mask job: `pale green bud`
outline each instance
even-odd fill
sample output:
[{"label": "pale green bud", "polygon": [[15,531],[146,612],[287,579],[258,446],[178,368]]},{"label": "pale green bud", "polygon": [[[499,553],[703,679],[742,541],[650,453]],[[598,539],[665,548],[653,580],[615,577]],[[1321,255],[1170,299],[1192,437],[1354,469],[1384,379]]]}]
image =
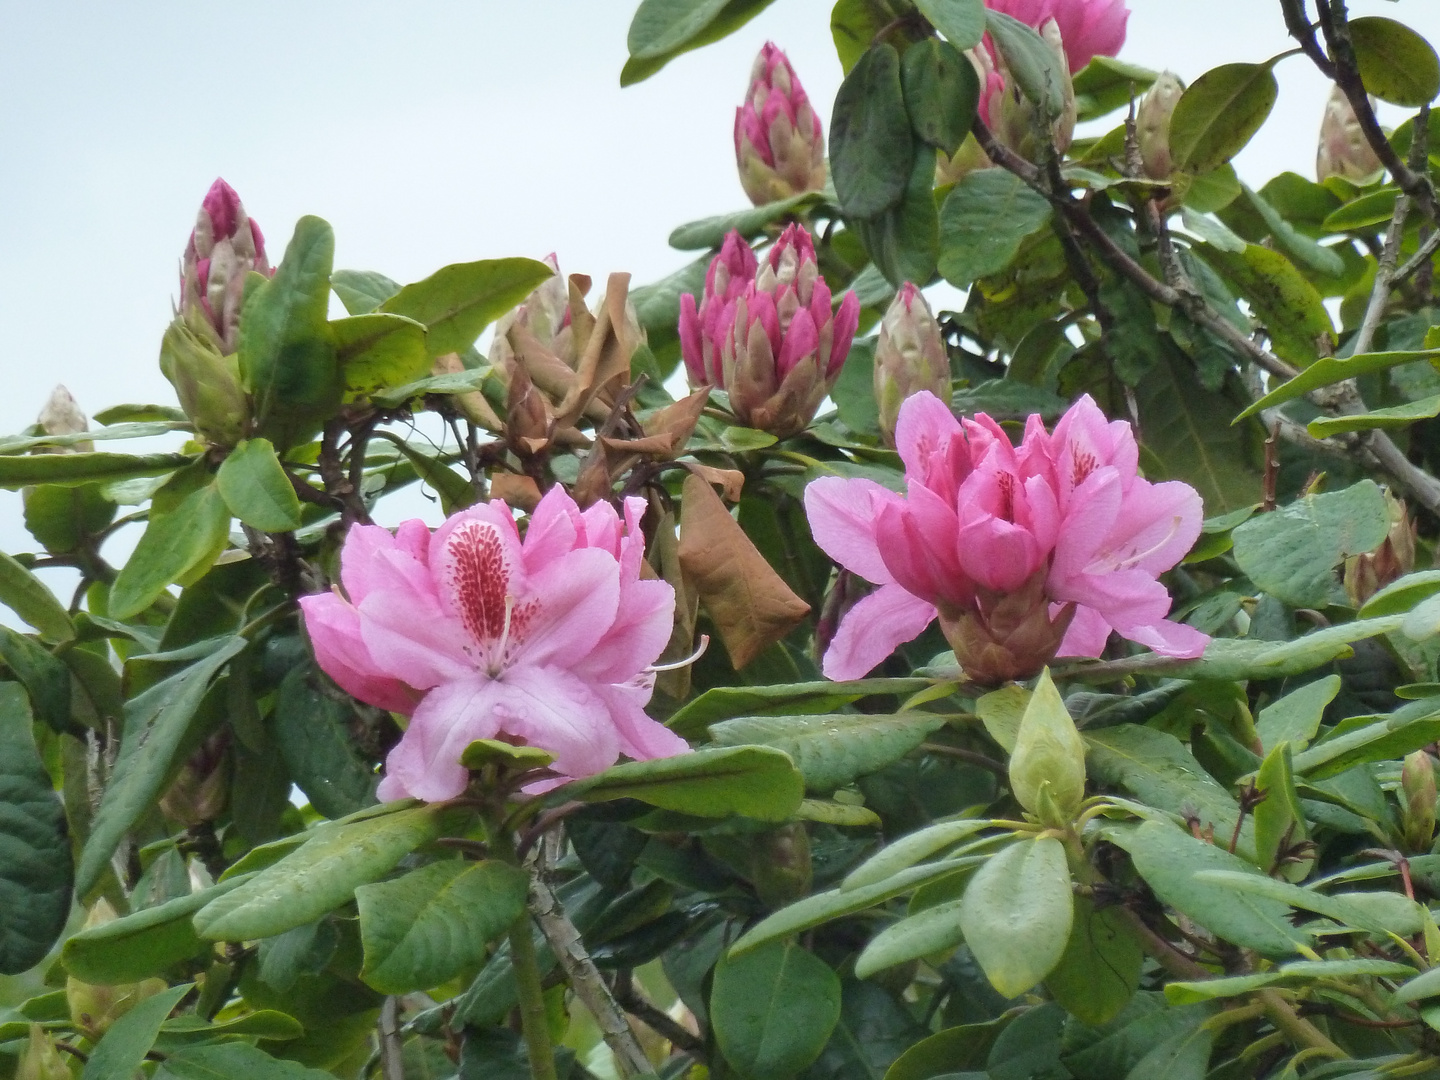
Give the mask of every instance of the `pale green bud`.
[{"label": "pale green bud", "polygon": [[1009,765],[1009,777],[1011,788],[1020,804],[1049,827],[1063,827],[1073,820],[1084,797],[1086,776],[1084,744],[1047,669],[1043,672],[1022,718]]},{"label": "pale green bud", "polygon": [[1436,823],[1437,789],[1433,762],[1428,752],[1422,749],[1413,752],[1404,759],[1401,776],[1403,798],[1402,805],[1402,827],[1406,845],[1411,852],[1424,852],[1430,849]]},{"label": "pale green bud", "polygon": [[238,358],[234,355],[224,356],[211,340],[191,329],[182,315],[173,321],[163,337],[160,358],[161,371],[174,387],[181,406],[201,437],[220,446],[233,446],[243,437],[249,421],[249,401],[239,382]]},{"label": "pale green bud", "polygon": [[39,1024],[30,1024],[29,1044],[24,1055],[20,1060],[15,1075],[15,1080],[72,1080],[72,1075],[53,1040]]},{"label": "pale green bud", "polygon": [[887,444],[893,445],[895,427],[900,407],[905,399],[920,391],[929,391],[945,403],[951,399],[952,387],[949,359],[941,334],[940,327],[923,295],[913,284],[905,282],[899,291],[882,321],[874,359],[874,383],[880,426]]},{"label": "pale green bud", "polygon": [[1172,164],[1169,136],[1170,123],[1177,104],[1185,89],[1184,83],[1174,73],[1166,71],[1158,77],[1139,105],[1136,115],[1136,132],[1145,174],[1153,180],[1166,180],[1171,176]]}]

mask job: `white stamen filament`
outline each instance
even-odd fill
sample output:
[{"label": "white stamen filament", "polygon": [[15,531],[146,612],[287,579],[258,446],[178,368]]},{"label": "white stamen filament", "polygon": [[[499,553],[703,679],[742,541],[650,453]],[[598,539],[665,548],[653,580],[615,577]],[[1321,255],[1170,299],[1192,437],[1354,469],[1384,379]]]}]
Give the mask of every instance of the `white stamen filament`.
[{"label": "white stamen filament", "polygon": [[501,634],[498,642],[491,656],[491,662],[489,668],[489,675],[497,678],[504,666],[515,600],[513,595],[507,594],[505,598],[505,611]]},{"label": "white stamen filament", "polygon": [[710,641],[710,636],[702,634],[697,648],[692,654],[681,660],[665,664],[652,665],[645,670],[650,673],[659,673],[679,669],[694,663],[706,652]]},{"label": "white stamen filament", "polygon": [[1178,515],[1173,517],[1169,531],[1156,543],[1150,548],[1144,551],[1133,554],[1127,558],[1110,563],[1099,560],[1087,567],[1085,573],[1113,572],[1130,568],[1137,564],[1142,560],[1166,545],[1177,533],[1181,519]]}]

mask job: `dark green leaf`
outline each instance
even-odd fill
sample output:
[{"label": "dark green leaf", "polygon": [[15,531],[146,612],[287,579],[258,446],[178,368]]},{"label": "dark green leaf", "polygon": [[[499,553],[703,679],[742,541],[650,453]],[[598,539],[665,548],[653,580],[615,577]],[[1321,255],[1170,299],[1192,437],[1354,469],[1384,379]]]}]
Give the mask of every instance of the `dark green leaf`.
[{"label": "dark green leaf", "polygon": [[1007,268],[1019,253],[1022,242],[1050,222],[1051,210],[1046,199],[1028,188],[1023,181],[1004,169],[992,168],[969,173],[957,183],[946,198],[939,215],[940,245],[939,271],[951,284],[964,288],[979,278],[996,274]]},{"label": "dark green leaf", "polygon": [[1366,90],[1384,101],[1404,107],[1417,108],[1429,104],[1440,92],[1440,59],[1431,45],[1412,29],[1391,19],[1373,16],[1351,20],[1348,28],[1360,74]]},{"label": "dark green leaf", "polygon": [[1270,514],[1256,515],[1233,530],[1235,557],[1241,569],[1260,588],[1293,607],[1320,608],[1346,600],[1334,569],[1347,557],[1372,550],[1384,540],[1390,526],[1383,493],[1373,481],[1365,480],[1341,491],[1308,495]]},{"label": "dark green leaf", "polygon": [[1142,947],[1116,907],[1110,906],[1097,909],[1089,897],[1076,896],[1071,934],[1060,962],[1046,977],[1045,984],[1053,998],[1078,1020],[1091,1027],[1099,1027],[1112,1021],[1131,999],[1139,983],[1144,957]]},{"label": "dark green leaf", "polygon": [[1294,365],[1303,367],[1314,363],[1321,353],[1332,350],[1336,341],[1334,326],[1317,290],[1283,254],[1262,246],[1249,243],[1241,254],[1228,252],[1203,243],[1195,249],[1245,297],[1270,336],[1275,353]]},{"label": "dark green leaf", "polygon": [[933,196],[934,151],[927,146],[916,149],[911,175],[903,200],[896,206],[873,218],[850,217],[849,224],[861,240],[874,265],[892,286],[897,287],[907,281],[926,283],[934,276],[938,246],[937,213]]},{"label": "dark green leaf", "polygon": [[[902,65],[902,85],[906,107],[914,131],[918,138],[946,154],[953,154],[964,140],[973,124],[980,95],[979,77],[970,61],[952,44],[927,38],[911,46],[904,54]],[[984,11],[977,2],[976,9]]]},{"label": "dark green leaf", "polygon": [[127,703],[119,754],[94,819],[77,871],[76,891],[83,897],[93,888],[125,834],[158,797],[210,686],[223,667],[248,644],[240,637],[216,639],[208,656],[153,686]]},{"label": "dark green leaf", "polygon": [[16,975],[40,963],[63,930],[70,912],[73,866],[64,809],[39,756],[31,731],[32,720],[24,690],[14,682],[0,682],[0,975]]},{"label": "dark green leaf", "polygon": [[355,891],[365,956],[362,979],[381,993],[402,994],[438,986],[465,970],[477,967],[487,958],[487,944],[504,933],[524,911],[528,878],[522,869],[491,860],[474,863],[454,859],[429,864],[392,881],[358,887]]},{"label": "dark green leaf", "polygon": [[66,487],[47,484],[27,490],[24,499],[24,517],[26,528],[49,552],[68,553],[75,551],[114,519],[117,509],[115,502],[107,498],[100,484],[86,484]]},{"label": "dark green leaf", "polygon": [[194,457],[178,454],[159,454],[135,455],[95,452],[71,454],[0,455],[0,488],[12,490],[35,484],[50,484],[70,486],[95,482],[110,482],[162,475],[192,463]]},{"label": "dark green leaf", "polygon": [[667,725],[686,738],[703,736],[711,724],[738,716],[821,714],[871,695],[911,695],[932,685],[930,680],[921,678],[899,678],[895,679],[870,679],[847,682],[812,682],[749,687],[718,687],[708,690],[676,712]]},{"label": "dark green leaf", "polygon": [[316,688],[317,673],[308,664],[292,670],[283,680],[276,700],[270,728],[290,776],[320,815],[335,820],[373,803],[376,780],[373,768],[359,758],[349,726],[356,719],[352,707],[337,695]]},{"label": "dark green leaf", "polygon": [[156,1074],[156,1080],[234,1080],[240,1076],[250,1080],[331,1080],[334,1074],[310,1068],[293,1061],[275,1057],[245,1042],[227,1041],[183,1048],[169,1055]]},{"label": "dark green leaf", "polygon": [[838,1020],[841,1006],[840,981],[828,965],[794,943],[774,943],[733,958],[724,958],[716,965],[708,1012],[716,1039],[727,1061],[752,1080],[785,1080],[818,1058]]},{"label": "dark green leaf", "polygon": [[301,506],[297,495],[271,443],[262,437],[240,442],[221,465],[216,477],[216,486],[230,513],[246,524],[261,531],[274,533],[294,530],[301,526]]},{"label": "dark green leaf", "polygon": [[1252,207],[1264,221],[1276,243],[1297,262],[1320,274],[1336,277],[1344,273],[1344,262],[1334,250],[1324,247],[1300,232],[1280,215],[1265,199],[1247,186],[1242,184],[1242,192]]},{"label": "dark green leaf", "polygon": [[[633,50],[622,71],[619,84],[624,87],[643,81],[657,72],[676,56],[722,39],[740,28],[766,8],[774,0],[729,0],[723,3],[718,0],[644,0],[632,23],[630,40],[639,42],[647,55],[642,57]],[[635,25],[641,22],[643,14],[645,19],[638,34]]]},{"label": "dark green leaf", "polygon": [[831,177],[846,217],[874,218],[902,202],[909,184],[915,152],[901,84],[899,55],[891,45],[881,44],[871,47],[846,77],[837,94],[832,118],[829,142]]},{"label": "dark green leaf", "polygon": [[1373,232],[1375,227],[1389,222],[1393,215],[1399,192],[1397,187],[1388,185],[1375,191],[1367,193],[1349,201],[1332,212],[1324,219],[1323,226],[1326,232]]},{"label": "dark green leaf", "polygon": [[668,241],[671,247],[684,251],[718,249],[731,231],[738,231],[747,241],[763,235],[766,228],[821,201],[823,197],[820,192],[806,191],[777,201],[733,213],[715,216],[681,225],[672,231]]},{"label": "dark green leaf", "polygon": [[1278,386],[1239,414],[1237,421],[1321,387],[1379,372],[1394,367],[1419,361],[1440,359],[1440,350],[1421,350],[1358,354],[1347,358],[1324,357],[1312,364],[1294,378]]},{"label": "dark green leaf", "polygon": [[986,28],[986,12],[982,0],[917,0],[916,6],[935,29],[939,30],[956,50],[970,49],[979,44]]},{"label": "dark green leaf", "polygon": [[986,27],[1010,74],[1026,98],[1036,105],[1042,115],[1053,118],[1059,115],[1063,107],[1065,73],[1062,60],[1035,29],[999,11],[990,10],[986,12]]},{"label": "dark green leaf", "polygon": [[911,1016],[908,1006],[888,991],[872,982],[847,979],[843,981],[840,1017],[828,1042],[815,1064],[801,1076],[803,1080],[879,1080],[902,1053],[926,1036],[927,1030]]},{"label": "dark green leaf", "polygon": [[1204,173],[1227,162],[1247,144],[1269,116],[1278,95],[1278,85],[1269,64],[1234,63],[1212,69],[1201,76],[1185,90],[1172,115],[1169,134],[1172,157],[1176,168],[1191,173]]},{"label": "dark green leaf", "polygon": [[447,515],[472,504],[478,498],[471,482],[449,467],[439,454],[431,454],[421,447],[393,432],[382,430],[374,434],[393,443],[415,468],[420,477],[435,490],[440,497],[443,510]]},{"label": "dark green leaf", "polygon": [[[0,658],[28,692],[30,705],[35,717],[56,732],[70,731],[73,723],[71,673],[64,662],[31,638],[5,627],[0,627]],[[66,655],[74,656],[74,650]]]},{"label": "dark green leaf", "polygon": [[1133,95],[1138,98],[1159,77],[1157,72],[1106,56],[1096,56],[1082,71],[1074,73],[1073,82],[1079,120],[1091,120],[1128,105]]},{"label": "dark green leaf", "polygon": [[143,612],[172,583],[185,584],[204,573],[227,544],[231,513],[216,483],[210,483],[191,492],[172,508],[163,512],[152,507],[150,522],[135,549],[112,585],[109,602],[109,614],[116,619],[125,619]]},{"label": "dark green leaf", "polygon": [[703,749],[675,757],[624,763],[558,789],[566,798],[594,802],[631,798],[665,809],[703,817],[724,817],[736,814],[766,821],[788,821],[803,799],[804,781],[787,754],[765,747],[749,746]]},{"label": "dark green leaf", "polygon": [[380,311],[405,316],[424,325],[428,329],[427,348],[431,357],[467,350],[490,323],[523,300],[535,288],[556,273],[545,263],[525,258],[502,258],[445,266],[420,282],[405,286],[381,305]]},{"label": "dark green leaf", "polygon": [[411,851],[441,834],[443,807],[438,804],[358,817],[317,827],[304,844],[233,891],[214,900],[193,917],[196,931],[207,940],[247,940],[272,936],[313,921],[350,899],[357,887],[378,880]]},{"label": "dark green leaf", "polygon": [[54,642],[68,641],[74,638],[75,630],[70,616],[52,592],[26,568],[8,554],[0,552],[0,601],[41,634],[46,640]]}]

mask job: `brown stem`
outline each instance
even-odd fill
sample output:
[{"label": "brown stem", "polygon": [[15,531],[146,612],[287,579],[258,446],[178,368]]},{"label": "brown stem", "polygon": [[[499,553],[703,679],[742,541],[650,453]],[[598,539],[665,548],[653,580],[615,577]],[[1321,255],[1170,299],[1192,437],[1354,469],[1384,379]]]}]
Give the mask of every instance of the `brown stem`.
[{"label": "brown stem", "polygon": [[635,986],[632,973],[628,968],[618,973],[614,985],[614,991],[617,1002],[628,1012],[669,1042],[678,1050],[703,1063],[706,1059],[704,1041],[645,998]]},{"label": "brown stem", "polygon": [[380,1046],[380,1063],[383,1080],[404,1080],[403,1052],[398,1013],[398,999],[393,996],[387,996],[382,1005],[377,1027]]},{"label": "brown stem", "polygon": [[1143,948],[1170,974],[1178,979],[1189,981],[1211,978],[1215,974],[1183,954],[1151,928],[1137,912],[1130,907],[1122,905],[1116,909],[1140,940]]}]

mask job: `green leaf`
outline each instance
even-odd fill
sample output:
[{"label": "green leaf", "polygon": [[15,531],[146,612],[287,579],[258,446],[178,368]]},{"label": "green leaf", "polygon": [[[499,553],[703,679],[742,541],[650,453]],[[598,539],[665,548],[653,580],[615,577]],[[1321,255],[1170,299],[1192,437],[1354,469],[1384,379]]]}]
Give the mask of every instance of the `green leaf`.
[{"label": "green leaf", "polygon": [[1074,73],[1073,81],[1078,117],[1081,121],[1095,119],[1129,104],[1132,94],[1141,95],[1158,77],[1159,72],[1105,56],[1095,56],[1083,70]]},{"label": "green leaf", "polygon": [[467,479],[449,467],[440,454],[430,454],[399,434],[384,430],[374,432],[377,437],[383,438],[395,445],[414,467],[418,475],[440,495],[442,509],[447,515],[474,503],[477,497],[473,484]]},{"label": "green leaf", "polygon": [[[803,1075],[810,1080],[879,1080],[902,1053],[925,1037],[927,1030],[912,1015],[908,1005],[891,992],[874,983],[847,978],[842,983],[841,1013],[831,1038],[814,1066]],[[981,1080],[967,1077],[963,1080]]]},{"label": "green leaf", "polygon": [[1269,64],[1234,63],[1215,68],[1202,75],[1184,91],[1171,118],[1169,136],[1172,158],[1177,169],[1191,173],[1204,173],[1227,162],[1245,146],[1268,118],[1278,96],[1278,84]]},{"label": "green leaf", "polygon": [[418,868],[397,879],[355,889],[364,954],[363,980],[381,993],[400,994],[436,987],[468,969],[478,968],[487,957],[487,944],[504,933],[525,910],[528,877],[522,869],[492,860],[474,863],[453,859]]},{"label": "green leaf", "polygon": [[934,276],[938,249],[937,215],[933,193],[934,173],[934,150],[923,146],[916,149],[911,173],[901,202],[878,216],[867,218],[852,216],[846,221],[860,239],[874,266],[891,286],[897,287],[907,281],[926,283]]},{"label": "green leaf", "polygon": [[1231,871],[1265,881],[1270,880],[1248,863],[1218,846],[1197,839],[1175,825],[1149,820],[1137,828],[1108,829],[1105,836],[1129,853],[1136,869],[1162,901],[1198,922],[1222,939],[1271,957],[1295,953],[1298,946],[1309,942],[1310,936],[1289,922],[1289,905],[1269,897],[1256,895],[1201,878],[1201,873],[1213,870]]},{"label": "green leaf", "polygon": [[1387,102],[1404,107],[1418,108],[1428,104],[1440,93],[1440,58],[1433,47],[1412,29],[1391,19],[1371,16],[1352,20],[1348,26],[1358,68],[1366,91]]},{"label": "green leaf", "polygon": [[1266,872],[1276,874],[1288,881],[1303,881],[1315,863],[1313,855],[1282,863],[1287,848],[1292,848],[1305,842],[1309,835],[1306,820],[1295,788],[1290,744],[1282,741],[1268,753],[1257,773],[1255,782],[1258,791],[1264,793],[1264,800],[1253,810],[1257,866]]},{"label": "green leaf", "polygon": [[227,544],[231,513],[216,483],[210,483],[189,493],[171,509],[161,512],[152,507],[150,520],[132,555],[122,568],[112,586],[109,601],[109,616],[123,620],[138,614],[150,606],[171,583],[185,583],[203,574]]},{"label": "green leaf", "polygon": [[1154,455],[1156,468],[1147,463],[1147,475],[1154,480],[1180,479],[1190,483],[1202,496],[1206,514],[1215,515],[1253,504],[1260,493],[1260,476],[1252,465],[1247,430],[1218,423],[1216,418],[1228,415],[1237,407],[1227,395],[1206,390],[1199,382],[1189,361],[1168,354],[1157,362],[1135,389],[1146,450]]},{"label": "green leaf", "polygon": [[1344,262],[1334,250],[1322,246],[1296,229],[1265,199],[1247,186],[1242,184],[1242,191],[1251,206],[1260,216],[1277,244],[1299,263],[1320,274],[1337,277],[1345,272]]},{"label": "green leaf", "polygon": [[1023,181],[1005,169],[991,168],[969,173],[952,188],[941,209],[939,219],[940,241],[939,271],[952,284],[963,288],[980,278],[996,274],[1008,267],[1019,252],[1022,242],[1050,222],[1051,209],[1046,199],[1026,186]]},{"label": "green leaf", "polygon": [[1296,752],[1303,750],[1317,731],[1326,707],[1335,697],[1341,686],[1341,677],[1333,674],[1307,684],[1262,708],[1256,720],[1256,729],[1264,749],[1267,754],[1283,741],[1289,741]]},{"label": "green leaf", "polygon": [[331,287],[342,302],[350,315],[355,316],[374,312],[387,300],[400,290],[400,285],[384,275],[373,271],[336,270],[331,274]]},{"label": "green leaf", "polygon": [[870,48],[843,81],[835,99],[829,144],[831,178],[845,217],[873,218],[900,204],[909,184],[915,153],[901,82],[899,55],[893,47],[883,43]]},{"label": "green leaf", "polygon": [[196,931],[207,940],[239,941],[273,936],[315,920],[349,900],[358,886],[369,884],[392,869],[407,854],[441,834],[444,806],[435,804],[318,826],[304,844],[233,891],[210,902],[193,917]]},{"label": "green leaf", "polygon": [[66,940],[62,953],[63,966],[70,975],[85,982],[105,985],[133,982],[159,975],[177,963],[205,953],[213,947],[195,933],[191,920],[194,913],[214,899],[243,884],[251,875],[245,874],[193,893],[178,897],[158,906],[142,909],[124,917],[83,930]]},{"label": "green leaf", "polygon": [[185,1014],[171,1018],[162,1025],[161,1042],[172,1046],[177,1042],[183,1045],[210,1040],[220,1036],[232,1035],[253,1036],[269,1040],[287,1040],[298,1039],[304,1035],[304,1028],[295,1018],[274,1009],[263,1009],[233,1016],[229,1019],[212,1022],[199,1015]]},{"label": "green leaf", "polygon": [[[953,44],[928,38],[908,47],[903,57],[901,74],[904,99],[914,133],[922,141],[947,154],[954,154],[969,133],[975,117],[980,94],[979,77],[970,61]],[[983,26],[983,6],[977,2],[974,6]]]},{"label": "green leaf", "polygon": [[336,358],[334,334],[327,319],[335,235],[326,221],[307,215],[297,222],[295,232],[273,277],[249,292],[242,314],[238,355],[241,384],[253,396],[257,433],[271,439],[283,451],[308,439],[340,404],[342,384]]},{"label": "green leaf", "polygon": [[933,1080],[940,1077],[957,1075],[969,1080],[989,1077],[983,1070],[989,1053],[1003,1027],[1003,1022],[969,1024],[944,1029],[916,1043],[899,1056],[884,1074],[884,1080]]},{"label": "green leaf", "polygon": [[1236,417],[1236,422],[1282,403],[1299,397],[1315,389],[1386,370],[1393,367],[1420,361],[1440,359],[1440,350],[1403,351],[1359,354],[1346,358],[1324,357],[1312,364],[1294,378],[1277,386],[1262,398],[1249,406]]},{"label": "green leaf", "polygon": [[1383,493],[1373,481],[1365,480],[1337,492],[1308,495],[1274,512],[1253,517],[1233,530],[1234,554],[1241,570],[1260,588],[1294,608],[1320,608],[1345,601],[1345,595],[1333,570],[1344,558],[1372,550],[1385,539],[1390,525]]},{"label": "green leaf", "polygon": [[[0,627],[0,658],[25,688],[34,717],[58,733],[70,731],[74,722],[72,714],[72,675],[66,664],[33,639],[6,627]],[[66,655],[73,658],[79,651],[73,650]]]},{"label": "green leaf", "polygon": [[1252,639],[1214,639],[1207,648],[1204,658],[1164,666],[1167,673],[1184,678],[1224,682],[1283,678],[1308,672],[1334,659],[1351,654],[1350,644],[1363,639],[1389,633],[1400,628],[1403,618],[1396,616],[1344,623],[1313,632],[1291,641],[1271,641]]},{"label": "green leaf", "polygon": [[1434,395],[1411,403],[1372,410],[1368,412],[1335,417],[1318,417],[1307,425],[1308,432],[1318,439],[1345,432],[1378,429],[1390,430],[1408,427],[1418,421],[1432,418],[1440,413],[1440,395]]},{"label": "green leaf", "polygon": [[987,30],[1015,82],[1026,97],[1037,106],[1042,114],[1052,118],[1060,115],[1065,95],[1064,81],[1067,74],[1062,67],[1062,60],[1035,29],[1010,16],[994,10],[987,10],[985,17]]},{"label": "green leaf", "polygon": [[889,844],[852,871],[844,880],[841,887],[844,892],[880,883],[924,860],[967,839],[993,824],[988,819],[964,819],[935,823],[911,833]]},{"label": "green leaf", "polygon": [[113,1023],[93,1049],[81,1075],[83,1080],[126,1080],[134,1075],[153,1045],[168,1014],[193,988],[193,984],[188,983],[165,990],[140,1002]]},{"label": "green leaf", "polygon": [[109,482],[163,475],[190,464],[196,459],[192,456],[173,454],[130,455],[100,452],[70,454],[0,455],[0,488],[13,490],[32,485],[45,484],[72,486],[102,481]]},{"label": "green leaf", "polygon": [[12,436],[0,438],[0,454],[15,454],[39,447],[70,447],[79,444],[100,441],[151,437],[177,431],[188,431],[193,429],[187,420],[126,423],[78,432],[24,436]]},{"label": "green leaf", "polygon": [[796,717],[745,717],[720,722],[710,727],[711,738],[719,746],[764,745],[786,752],[803,775],[806,789],[824,795],[900,759],[920,745],[928,735],[944,725],[944,717],[922,712],[891,714],[837,714]]},{"label": "green leaf", "polygon": [[1319,914],[1348,926],[1374,933],[1384,934],[1388,928],[1360,906],[1350,904],[1344,894],[1332,896],[1262,875],[1225,869],[1209,869],[1196,872],[1195,880],[1199,883],[1226,887],[1247,897],[1258,897],[1280,904]]},{"label": "green leaf", "polygon": [[333,1074],[304,1066],[296,1062],[276,1057],[246,1042],[228,1041],[187,1047],[170,1054],[156,1073],[156,1080],[235,1080],[238,1076],[250,1080],[333,1080]]},{"label": "green leaf", "polygon": [[947,951],[960,944],[964,938],[959,919],[961,900],[952,900],[920,911],[888,926],[873,938],[856,961],[855,974],[857,978],[866,978],[894,966]]},{"label": "green leaf", "polygon": [[59,642],[72,640],[75,635],[74,624],[65,608],[45,585],[20,563],[7,554],[0,552],[0,600],[29,625],[35,628],[46,641]]},{"label": "green leaf", "polygon": [[[1042,812],[1049,806],[1068,819],[1077,812],[1085,793],[1085,747],[1047,668],[1043,671],[1022,715],[1009,763],[1008,776],[1012,791],[1022,807],[1046,820]],[[1057,827],[1064,822],[1046,822]]]},{"label": "green leaf", "polygon": [[1393,216],[1400,189],[1393,186],[1387,186],[1349,201],[1329,214],[1324,220],[1323,227],[1326,232],[1356,232],[1373,231],[1374,227],[1388,223]]},{"label": "green leaf", "polygon": [[420,282],[406,285],[381,305],[379,311],[404,316],[427,327],[427,351],[431,358],[453,352],[463,352],[470,348],[488,325],[525,299],[528,294],[555,273],[546,263],[526,258],[502,258],[445,266]]},{"label": "green leaf", "polygon": [[1283,254],[1259,245],[1249,244],[1242,253],[1231,253],[1203,244],[1195,248],[1202,257],[1241,292],[1270,336],[1275,353],[1295,366],[1303,367],[1315,363],[1321,351],[1316,343],[1326,343],[1324,352],[1333,349],[1336,339],[1333,323],[1317,290]]},{"label": "green leaf", "polygon": [[0,682],[0,975],[17,975],[39,964],[64,929],[71,907],[73,865],[65,812],[33,741],[31,716],[24,690],[14,682]]},{"label": "green leaf", "polygon": [[330,325],[335,337],[338,361],[347,394],[365,395],[385,387],[401,385],[422,378],[430,371],[431,361],[426,342],[427,334],[424,324],[400,315],[377,312],[334,321]]},{"label": "green leaf", "polygon": [[301,526],[301,506],[297,495],[271,443],[262,437],[241,441],[221,465],[216,475],[216,486],[230,513],[252,528],[271,533],[293,531]]},{"label": "green leaf", "polygon": [[1293,770],[1313,782],[1335,776],[1359,764],[1402,757],[1440,738],[1440,700],[1428,698],[1407,704],[1388,716],[1377,717],[1373,723],[1363,724],[1364,718],[1350,718],[1346,725],[1361,725],[1331,736],[1294,757]]},{"label": "green leaf", "polygon": [[934,28],[941,32],[956,50],[970,49],[979,44],[986,29],[986,11],[982,0],[917,0],[916,6]]},{"label": "green leaf", "polygon": [[[1088,760],[1094,780],[1122,788],[1147,805],[1175,814],[1194,813],[1204,827],[1213,826],[1215,835],[1230,838],[1239,813],[1235,799],[1200,766],[1187,747],[1168,732],[1137,725],[1123,725],[1087,734]],[[1238,850],[1253,851],[1253,834],[1247,822]]]},{"label": "green leaf", "polygon": [[840,981],[828,965],[794,943],[774,943],[736,957],[722,958],[715,968],[709,1003],[709,1017],[717,1041],[727,1061],[743,1075],[754,1080],[786,1080],[818,1058],[838,1020],[841,1006]]},{"label": "green leaf", "polygon": [[1391,1000],[1392,1004],[1398,1005],[1440,995],[1440,968],[1432,968],[1428,971],[1416,976],[1396,990]]},{"label": "green leaf", "polygon": [[431,394],[462,394],[482,389],[485,382],[493,374],[489,365],[480,367],[428,376],[399,385],[378,389],[370,394],[371,403],[384,408],[395,408],[413,400]]},{"label": "green leaf", "polygon": [[797,715],[826,713],[865,697],[875,695],[909,695],[931,687],[931,680],[920,678],[877,679],[842,682],[825,681],[745,687],[717,687],[706,691],[672,715],[667,726],[686,738],[703,737],[711,724],[735,717],[751,717],[761,715]]},{"label": "green leaf", "polygon": [[676,227],[670,235],[668,242],[671,247],[682,251],[718,249],[731,231],[738,231],[748,242],[764,234],[767,227],[823,201],[824,196],[821,192],[805,191],[777,201],[739,211],[707,218]]},{"label": "green leaf", "polygon": [[1148,1080],[1162,1076],[1167,1080],[1205,1080],[1215,1037],[1213,1030],[1203,1025],[1198,1025],[1190,1030],[1176,1033],[1146,1053],[1133,1067],[1125,1080]]},{"label": "green leaf", "polygon": [[83,897],[94,887],[123,837],[158,798],[187,738],[202,702],[221,669],[247,646],[246,639],[237,636],[214,640],[213,652],[127,701],[119,753],[83,849],[77,871],[76,892]]},{"label": "green leaf", "polygon": [[1140,944],[1115,907],[1096,908],[1091,898],[1078,896],[1074,900],[1074,920],[1062,959],[1044,980],[1052,997],[1079,1021],[1091,1027],[1099,1027],[1112,1021],[1132,998],[1138,986],[1144,957]]},{"label": "green leaf", "polygon": [[1407,613],[1423,601],[1440,592],[1440,570],[1427,570],[1410,573],[1398,579],[1376,593],[1361,608],[1359,614],[1362,618],[1368,618]]},{"label": "green leaf", "polygon": [[699,750],[669,758],[624,763],[557,789],[567,798],[593,803],[631,798],[662,808],[703,817],[724,817],[736,814],[764,821],[787,821],[799,806],[804,790],[804,779],[786,754],[768,747],[742,746]]},{"label": "green leaf", "polygon": [[29,489],[23,500],[25,527],[48,551],[56,553],[73,553],[113,521],[117,511],[116,503],[107,497],[101,484],[89,484],[66,487],[46,484]]},{"label": "green leaf", "polygon": [[959,922],[969,948],[992,985],[1004,998],[1013,998],[1030,989],[1054,969],[1064,954],[1073,922],[1071,879],[1063,845],[1052,836],[1018,841],[991,856],[974,875],[966,888],[959,910]]},{"label": "green leaf", "polygon": [[340,818],[373,803],[376,781],[373,768],[359,757],[349,728],[355,713],[348,703],[316,688],[313,681],[316,677],[314,669],[307,665],[292,670],[284,679],[277,694],[270,727],[287,772],[317,812],[329,819]]}]

